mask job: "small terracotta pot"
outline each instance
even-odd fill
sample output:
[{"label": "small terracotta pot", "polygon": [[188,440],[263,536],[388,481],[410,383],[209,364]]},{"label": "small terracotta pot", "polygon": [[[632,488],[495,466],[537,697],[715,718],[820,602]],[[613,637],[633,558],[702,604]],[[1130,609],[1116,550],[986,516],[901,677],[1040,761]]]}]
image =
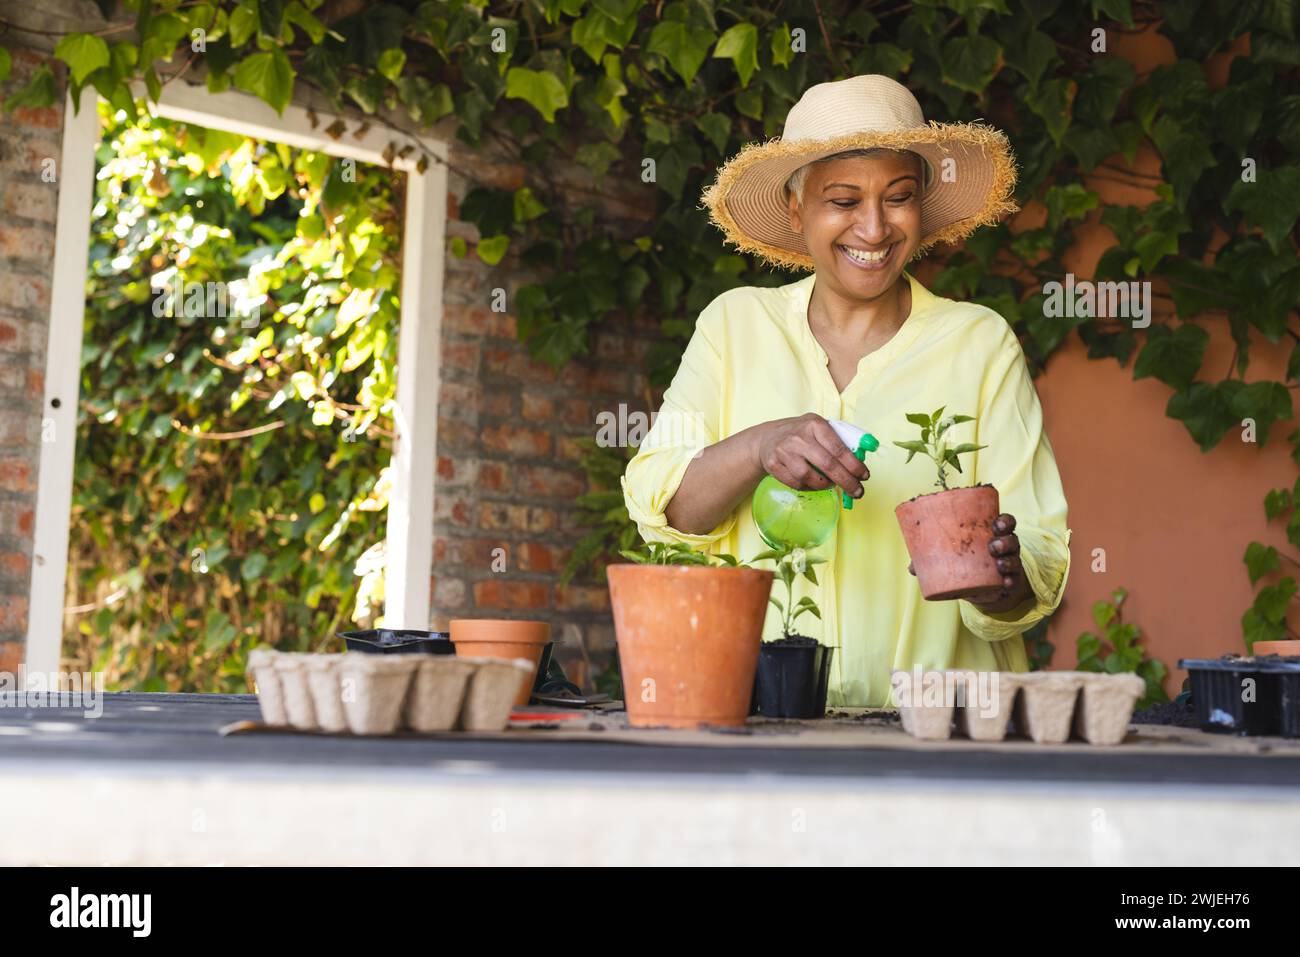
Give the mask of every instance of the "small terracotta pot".
[{"label": "small terracotta pot", "polygon": [[1275,654],[1285,656],[1300,656],[1300,639],[1286,639],[1271,641],[1256,641],[1252,647],[1252,655],[1257,656]]},{"label": "small terracotta pot", "polygon": [[923,495],[898,505],[896,514],[923,597],[935,601],[962,598],[979,601],[996,597],[1002,590],[1002,576],[988,547],[994,537],[993,523],[1000,510],[998,491],[991,486],[978,486]]},{"label": "small terracotta pot", "polygon": [[450,632],[457,656],[514,659],[525,659],[533,663],[533,676],[522,682],[514,700],[514,706],[524,706],[528,704],[544,646],[551,640],[549,623],[538,621],[494,619],[457,619],[450,622]]},{"label": "small terracotta pot", "polygon": [[745,722],[752,694],[765,616],[774,574],[770,571],[744,568],[615,564],[607,568],[629,723],[639,727],[742,726]]}]

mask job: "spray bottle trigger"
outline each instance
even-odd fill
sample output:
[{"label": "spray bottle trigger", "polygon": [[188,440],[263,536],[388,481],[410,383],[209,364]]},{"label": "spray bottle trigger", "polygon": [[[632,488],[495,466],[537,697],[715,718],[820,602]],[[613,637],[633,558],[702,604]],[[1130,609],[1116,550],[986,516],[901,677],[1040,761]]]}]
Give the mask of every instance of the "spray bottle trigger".
[{"label": "spray bottle trigger", "polygon": [[[877,451],[879,447],[879,441],[873,434],[863,432],[852,454],[861,462],[865,462],[865,453]],[[847,510],[852,510],[853,504],[853,498],[846,492],[842,492],[842,507]]]}]

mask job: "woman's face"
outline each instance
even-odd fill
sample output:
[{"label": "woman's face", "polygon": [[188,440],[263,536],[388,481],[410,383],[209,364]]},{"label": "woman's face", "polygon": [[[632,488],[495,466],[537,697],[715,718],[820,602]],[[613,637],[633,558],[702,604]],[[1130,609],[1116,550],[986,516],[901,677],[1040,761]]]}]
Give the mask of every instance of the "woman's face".
[{"label": "woman's face", "polygon": [[802,206],[794,195],[789,196],[791,226],[803,234],[817,272],[846,297],[870,300],[879,297],[895,284],[920,243],[922,162],[914,153],[891,151],[869,156],[847,157],[811,165],[805,181]]}]

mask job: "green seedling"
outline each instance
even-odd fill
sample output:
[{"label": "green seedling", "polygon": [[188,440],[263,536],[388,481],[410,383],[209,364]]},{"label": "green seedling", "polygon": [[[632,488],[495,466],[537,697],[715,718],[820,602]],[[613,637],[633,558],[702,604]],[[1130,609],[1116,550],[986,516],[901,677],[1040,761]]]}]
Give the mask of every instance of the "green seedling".
[{"label": "green seedling", "polygon": [[821,616],[819,607],[813,598],[805,596],[794,602],[793,585],[796,578],[801,575],[815,586],[819,582],[812,566],[824,563],[824,559],[812,559],[803,548],[781,547],[762,552],[751,559],[750,564],[769,559],[776,561],[776,576],[786,587],[786,602],[774,596],[768,599],[782,615],[782,633],[785,638],[795,636],[794,628],[796,620],[807,612],[820,620]]},{"label": "green seedling", "polygon": [[640,549],[632,549],[620,550],[620,554],[628,560],[638,564],[689,566],[714,566],[737,567],[741,564],[734,556],[723,554],[711,556],[683,543],[668,543],[652,542]]},{"label": "green seedling", "polygon": [[947,470],[949,466],[961,474],[962,468],[958,457],[988,447],[971,443],[950,444],[944,437],[954,425],[975,421],[975,417],[956,414],[942,417],[946,407],[941,407],[929,416],[923,413],[910,413],[906,415],[907,421],[921,427],[921,440],[894,441],[895,445],[908,451],[907,463],[918,453],[926,454],[936,465],[938,478],[935,484],[945,491],[949,489],[947,482]]}]

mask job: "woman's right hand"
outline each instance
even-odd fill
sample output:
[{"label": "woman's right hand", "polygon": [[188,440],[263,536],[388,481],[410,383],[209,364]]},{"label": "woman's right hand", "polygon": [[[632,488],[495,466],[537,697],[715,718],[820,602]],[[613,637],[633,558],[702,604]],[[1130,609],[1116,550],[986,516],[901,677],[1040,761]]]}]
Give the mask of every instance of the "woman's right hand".
[{"label": "woman's right hand", "polygon": [[836,485],[856,499],[863,494],[863,484],[871,475],[863,462],[857,460],[824,418],[811,412],[801,416],[769,422],[760,430],[757,453],[761,469],[795,490],[824,490]]}]

